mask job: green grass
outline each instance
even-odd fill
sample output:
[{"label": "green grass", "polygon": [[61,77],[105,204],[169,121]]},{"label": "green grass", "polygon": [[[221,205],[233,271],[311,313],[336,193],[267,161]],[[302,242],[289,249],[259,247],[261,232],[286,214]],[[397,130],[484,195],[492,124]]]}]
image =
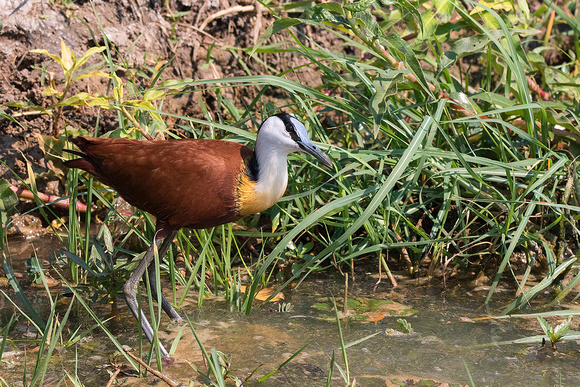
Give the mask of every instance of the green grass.
[{"label": "green grass", "polygon": [[[482,7],[470,12],[459,2],[439,2],[440,8],[414,8],[417,4],[398,0],[394,6],[363,0],[352,4],[301,2],[278,6],[270,3],[272,14],[292,11],[300,18],[277,18],[253,49],[229,48],[248,76],[205,80],[169,80],[162,71],[150,76],[113,59],[114,48],[103,32],[92,32],[104,41],[103,51],[92,50],[90,55],[103,55],[98,70],[109,75],[112,93],[101,96],[59,94],[60,106],[93,105],[118,111],[118,130],[104,134],[100,127],[94,129],[98,135],[139,137],[163,132],[168,136],[225,138],[251,144],[255,137],[252,124],[282,109],[295,113],[336,163],[329,169],[297,154],[290,157],[291,176],[286,196],[276,206],[257,217],[209,230],[181,231],[167,257],[160,262],[162,276],[167,274],[173,290],[172,303],[181,306],[190,289],[198,290],[200,304],[207,295],[224,295],[233,309],[251,313],[258,288],[274,285],[280,291],[292,281],[302,281],[312,272],[352,266],[360,258],[376,260],[387,270],[403,269],[411,276],[426,276],[453,268],[486,269],[493,280],[485,302],[490,303],[501,281],[515,282],[518,289],[513,302],[497,314],[524,309],[532,299],[549,287],[564,289],[552,299],[555,304],[570,293],[580,278],[575,255],[578,248],[579,186],[575,159],[579,154],[577,65],[578,45],[563,53],[566,59],[557,65],[544,62],[543,51],[560,48],[544,32],[550,21],[546,6],[555,12],[556,24],[569,26],[568,34],[577,42],[580,28],[563,7],[573,10],[574,2],[558,5],[548,2],[535,15],[524,9]],[[154,224],[147,214],[137,211],[127,219],[115,211],[116,196],[93,179],[69,170],[66,189],[73,201],[81,192],[100,201],[110,210],[94,239],[86,238],[94,213],[79,215],[71,205],[66,237],[69,279],[90,284],[100,301],[114,300],[133,263],[128,263],[127,256],[136,257],[141,250],[129,251],[120,246],[133,237],[144,250],[153,237]],[[162,100],[181,93],[214,93],[220,120],[199,96],[203,118],[164,113]],[[290,52],[309,61],[295,68],[277,70],[264,65],[262,74],[252,73],[253,64],[266,64],[270,55]],[[290,80],[287,76],[305,65],[320,73],[322,84],[315,87]],[[324,47],[295,27],[301,24],[311,25],[335,38],[332,46]],[[227,89],[252,88],[255,98],[243,109],[227,98]],[[521,281],[510,262],[514,252],[524,252],[529,262]],[[44,332],[55,328],[26,307],[22,312]],[[533,265],[545,267],[544,280],[534,286],[527,285]],[[247,253],[247,238],[262,238],[259,258]],[[289,249],[308,240],[315,243],[311,251],[294,256]],[[39,201],[37,209],[48,223],[57,216]],[[185,258],[185,276],[177,270],[173,259],[180,251]],[[217,354],[205,353],[215,377],[219,375]],[[58,158],[67,136],[77,133],[63,132],[54,148]],[[3,187],[3,207],[7,212],[14,198]],[[179,131],[167,131],[166,118],[178,119]],[[272,101],[268,93],[281,90],[287,99]],[[103,75],[77,65],[75,74]],[[125,235],[112,229],[119,219],[126,224]],[[533,82],[550,94],[547,101],[532,87]],[[111,75],[120,67],[128,69],[126,79]],[[475,70],[464,59],[467,55],[477,55]],[[292,266],[290,276],[281,276],[279,267]],[[28,186],[35,193],[34,174],[30,174]],[[7,216],[2,218],[2,232],[10,226]],[[268,44],[272,35],[277,35],[282,43]],[[159,324],[160,310],[151,312]],[[562,276],[572,282],[561,287]],[[91,316],[105,330],[96,314]],[[241,282],[248,287],[242,296]]]}]

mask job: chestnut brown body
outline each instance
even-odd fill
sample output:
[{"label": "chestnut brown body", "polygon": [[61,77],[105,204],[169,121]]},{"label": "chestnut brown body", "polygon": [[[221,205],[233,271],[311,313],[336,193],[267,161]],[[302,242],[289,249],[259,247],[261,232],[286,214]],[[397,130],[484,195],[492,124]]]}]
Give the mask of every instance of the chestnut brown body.
[{"label": "chestnut brown body", "polygon": [[179,229],[183,227],[198,229],[213,227],[239,219],[242,206],[237,188],[242,180],[250,181],[245,170],[255,153],[246,146],[234,142],[206,139],[158,141],[144,141],[125,139],[88,138],[78,137],[72,140],[80,148],[82,158],[65,162],[66,167],[82,169],[90,173],[103,183],[113,188],[129,203],[154,215],[164,228]]}]

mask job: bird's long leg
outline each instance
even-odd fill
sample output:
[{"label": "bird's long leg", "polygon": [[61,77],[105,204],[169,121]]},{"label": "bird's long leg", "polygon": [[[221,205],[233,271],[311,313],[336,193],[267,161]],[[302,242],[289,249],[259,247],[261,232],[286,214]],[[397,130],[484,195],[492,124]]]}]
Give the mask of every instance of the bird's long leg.
[{"label": "bird's long leg", "polygon": [[[142,329],[149,341],[153,344],[154,332],[147,318],[137,303],[136,295],[138,283],[147,268],[155,256],[155,247],[163,240],[159,249],[159,257],[163,256],[168,249],[173,240],[177,232],[178,231],[172,231],[163,239],[161,233],[156,233],[154,240],[137,266],[137,267],[125,284],[124,287],[125,298],[128,305],[137,320],[141,321]],[[161,343],[159,343],[161,357],[169,357],[169,354]]]},{"label": "bird's long leg", "polygon": [[[182,321],[182,319],[165,297],[161,292],[161,304],[163,309],[170,318],[176,322]],[[157,285],[156,276],[156,272],[155,274],[156,269],[155,265],[149,265],[148,270],[148,274],[151,291],[154,297],[157,297],[158,292]],[[166,251],[160,251],[159,255],[159,259],[165,255]]]}]

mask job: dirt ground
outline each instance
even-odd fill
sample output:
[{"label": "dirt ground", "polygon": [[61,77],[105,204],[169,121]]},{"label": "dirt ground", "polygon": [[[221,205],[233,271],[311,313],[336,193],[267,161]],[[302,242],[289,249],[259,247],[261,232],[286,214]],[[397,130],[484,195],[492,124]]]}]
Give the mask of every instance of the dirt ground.
[{"label": "dirt ground", "polygon": [[[162,75],[164,79],[211,79],[247,75],[240,63],[227,47],[252,47],[263,31],[274,19],[266,9],[254,1],[216,0],[207,1],[185,0],[96,0],[91,2],[84,0],[0,0],[0,115],[4,113],[14,119],[0,118],[0,177],[17,186],[22,185],[18,178],[27,179],[27,162],[36,175],[39,191],[55,195],[62,194],[62,184],[52,175],[39,143],[39,136],[52,134],[53,115],[19,107],[30,105],[46,107],[55,102],[53,98],[43,94],[48,77],[53,77],[62,90],[63,71],[47,56],[29,51],[35,49],[45,49],[54,54],[61,55],[61,39],[77,57],[91,47],[103,45],[102,31],[114,45],[114,60],[132,69],[140,69],[146,75],[152,75],[151,69],[170,60]],[[77,109],[65,109],[61,126],[92,131],[98,121],[101,133],[116,128],[116,112],[92,107],[82,107]],[[202,117],[198,95],[188,94],[184,96],[164,99],[163,111],[194,117]],[[285,54],[259,57],[270,67],[282,71],[307,61],[297,55]],[[92,93],[107,93],[107,78],[90,78],[79,82],[71,94],[86,91]],[[226,90],[227,95],[239,109],[250,103],[257,90],[238,88]],[[289,73],[288,77],[310,85],[320,84],[318,72],[306,66],[298,72]],[[221,114],[217,109],[216,99],[212,92],[203,92],[202,97],[214,116]],[[246,56],[242,59],[255,75],[266,71],[264,65]],[[328,44],[329,36],[312,31],[311,27],[304,27],[307,34],[315,37],[317,42]],[[100,58],[96,54],[86,65],[95,64]],[[283,37],[276,34],[269,43],[280,41]],[[116,73],[122,77],[128,74],[120,69]],[[149,81],[146,76],[141,80],[145,86]],[[177,123],[169,120],[167,125],[172,126]],[[212,58],[208,64],[208,49]]]}]

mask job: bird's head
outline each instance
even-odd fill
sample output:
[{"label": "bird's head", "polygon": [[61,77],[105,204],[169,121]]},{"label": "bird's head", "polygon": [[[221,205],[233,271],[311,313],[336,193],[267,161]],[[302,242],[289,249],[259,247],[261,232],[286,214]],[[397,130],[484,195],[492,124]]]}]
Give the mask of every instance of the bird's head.
[{"label": "bird's head", "polygon": [[309,139],[306,129],[302,123],[287,113],[283,112],[270,117],[263,122],[258,133],[257,146],[258,148],[258,143],[275,151],[288,153],[302,151],[310,154],[329,167],[332,163],[329,157]]}]

